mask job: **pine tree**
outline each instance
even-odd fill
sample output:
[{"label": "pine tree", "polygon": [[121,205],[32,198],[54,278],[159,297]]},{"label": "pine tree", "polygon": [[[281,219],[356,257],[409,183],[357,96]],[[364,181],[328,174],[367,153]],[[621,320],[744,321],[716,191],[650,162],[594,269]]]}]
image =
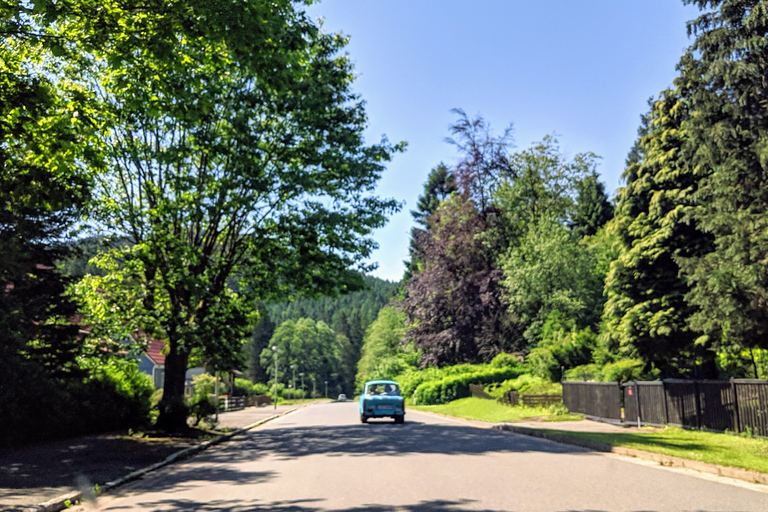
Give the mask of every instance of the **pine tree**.
[{"label": "pine tree", "polygon": [[[641,356],[651,366],[658,368],[663,376],[713,376],[713,353],[695,344],[698,334],[689,328],[689,320],[696,310],[684,299],[689,290],[677,260],[707,250],[707,238],[689,218],[698,184],[698,180],[688,163],[686,133],[680,128],[689,115],[684,100],[676,91],[665,91],[654,104],[640,131],[639,144],[635,147],[624,174],[627,184],[620,192],[615,218],[610,228],[620,241],[620,254],[612,264],[605,285],[607,300],[605,307],[606,330],[615,350],[626,356]],[[696,361],[709,363],[697,366]]]},{"label": "pine tree", "polygon": [[685,91],[692,113],[684,125],[694,152],[692,163],[701,183],[693,216],[713,239],[713,247],[705,256],[695,255],[682,261],[693,285],[687,299],[701,310],[692,318],[695,327],[704,331],[707,336],[701,340],[736,347],[768,347],[768,171],[768,117],[765,112],[768,99],[768,8],[766,2],[755,0],[686,0],[702,9],[710,9],[689,25],[689,31],[696,36],[695,43],[681,61],[678,87]]},{"label": "pine tree", "polygon": [[598,230],[612,218],[614,209],[609,200],[603,183],[599,181],[597,173],[593,172],[577,183],[576,188],[578,196],[570,224],[572,229],[580,236],[591,236],[596,234]]},{"label": "pine tree", "polygon": [[412,227],[409,248],[409,260],[405,261],[406,272],[403,279],[407,282],[418,269],[423,256],[419,241],[423,236],[427,227],[429,219],[443,201],[456,191],[456,185],[455,178],[446,165],[441,163],[431,170],[424,185],[424,190],[417,200],[417,209],[410,211],[414,221],[422,227]]}]

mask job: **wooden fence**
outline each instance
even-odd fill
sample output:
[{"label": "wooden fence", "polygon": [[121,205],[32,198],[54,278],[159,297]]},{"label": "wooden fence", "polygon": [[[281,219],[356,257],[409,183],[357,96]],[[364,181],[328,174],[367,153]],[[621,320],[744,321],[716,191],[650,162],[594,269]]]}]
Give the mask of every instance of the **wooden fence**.
[{"label": "wooden fence", "polygon": [[530,407],[545,407],[562,403],[563,401],[563,396],[558,394],[520,394],[514,390],[506,391],[502,397],[497,399],[485,392],[483,385],[477,384],[469,384],[471,394],[476,397],[486,399],[496,400],[503,404],[510,406],[516,406],[520,404]]},{"label": "wooden fence", "polygon": [[622,422],[621,399],[619,383],[563,382],[563,404],[572,412],[579,412],[592,419],[616,423]]},{"label": "wooden fence", "polygon": [[247,400],[247,396],[229,396],[225,395],[219,397],[219,411],[222,412],[244,409],[246,405]]},{"label": "wooden fence", "polygon": [[[733,379],[729,381],[669,379],[655,382],[629,382],[620,387],[615,383],[563,382],[564,404],[573,412],[579,412],[596,419],[606,419],[610,421],[619,421],[631,425],[671,425],[717,431],[747,432],[768,438],[768,380],[746,379]],[[620,411],[623,403],[623,417]]]}]

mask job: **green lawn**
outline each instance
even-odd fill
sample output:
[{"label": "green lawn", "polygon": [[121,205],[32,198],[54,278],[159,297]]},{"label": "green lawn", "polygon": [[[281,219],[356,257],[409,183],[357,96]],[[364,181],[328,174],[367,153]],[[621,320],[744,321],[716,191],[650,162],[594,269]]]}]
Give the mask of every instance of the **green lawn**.
[{"label": "green lawn", "polygon": [[[650,429],[646,432],[632,433],[588,433],[557,430],[546,430],[560,435],[593,440],[619,447],[631,448],[703,462],[768,473],[768,440],[760,438],[751,438],[732,434],[714,433],[668,427],[664,429]],[[542,421],[565,421],[583,419],[578,415],[570,415],[552,416],[546,408],[507,407],[492,401],[472,397],[457,400],[448,404],[431,406],[411,406],[415,409],[458,417],[493,422],[513,422],[536,418]]]},{"label": "green lawn", "polygon": [[414,409],[438,413],[453,416],[490,422],[513,422],[536,418],[545,421],[577,421],[583,419],[581,415],[567,414],[556,415],[546,408],[516,407],[505,406],[493,400],[471,397],[461,399],[442,405],[420,406],[406,406]]},{"label": "green lawn", "polygon": [[760,438],[749,438],[731,434],[713,433],[668,427],[660,431],[644,433],[618,433],[614,434],[553,431],[553,433],[603,442],[615,446],[631,448],[715,464],[768,473],[768,440]]}]

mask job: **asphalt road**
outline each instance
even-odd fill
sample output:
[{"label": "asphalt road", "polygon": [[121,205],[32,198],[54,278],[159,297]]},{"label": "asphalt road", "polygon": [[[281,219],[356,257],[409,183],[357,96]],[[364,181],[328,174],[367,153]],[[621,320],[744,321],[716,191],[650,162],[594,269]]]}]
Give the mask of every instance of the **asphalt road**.
[{"label": "asphalt road", "polygon": [[599,511],[768,511],[768,491],[757,486],[738,486],[611,455],[596,453],[544,440],[482,428],[466,423],[409,411],[404,425],[393,425],[389,419],[360,425],[355,402],[312,405],[287,415],[181,463],[166,467],[118,490],[87,508],[114,511],[137,510],[179,510],[239,512],[340,510],[344,511],[447,510],[592,512]]}]

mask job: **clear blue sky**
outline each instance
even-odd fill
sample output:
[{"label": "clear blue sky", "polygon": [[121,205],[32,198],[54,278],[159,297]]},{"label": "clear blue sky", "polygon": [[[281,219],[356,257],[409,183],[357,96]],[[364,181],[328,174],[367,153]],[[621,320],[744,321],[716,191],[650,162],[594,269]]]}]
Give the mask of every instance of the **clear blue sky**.
[{"label": "clear blue sky", "polygon": [[472,117],[481,114],[497,134],[513,123],[516,149],[524,149],[548,134],[557,133],[563,153],[569,157],[588,150],[602,156],[598,170],[611,196],[619,186],[625,158],[635,140],[641,114],[647,111],[647,99],[670,86],[676,74],[675,65],[689,43],[685,22],[698,16],[697,9],[675,0],[326,0],[307,9],[313,18],[322,17],[326,32],[341,32],[351,38],[347,50],[358,76],[353,89],[366,100],[369,123],[365,138],[374,143],[385,133],[391,141],[408,141],[408,150],[391,161],[378,187],[378,195],[405,201],[404,209],[374,235],[380,247],[371,258],[380,265],[373,275],[394,281],[402,278],[412,223],[410,214],[430,169],[442,161],[451,166],[458,160],[454,148],[444,142],[449,126],[456,118],[448,110],[459,107]]}]

